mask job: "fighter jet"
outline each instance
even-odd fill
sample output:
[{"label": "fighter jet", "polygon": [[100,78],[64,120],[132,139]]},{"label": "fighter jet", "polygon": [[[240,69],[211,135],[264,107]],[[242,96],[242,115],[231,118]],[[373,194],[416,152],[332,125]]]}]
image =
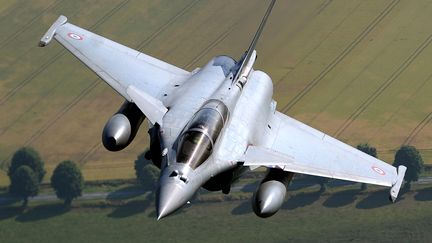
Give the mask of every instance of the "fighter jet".
[{"label": "fighter jet", "polygon": [[283,203],[288,185],[295,173],[318,176],[391,187],[390,200],[396,201],[406,169],[403,165],[396,168],[335,139],[278,111],[276,102],[273,98],[273,82],[265,72],[253,69],[257,54],[255,47],[276,0],[272,0],[249,47],[239,61],[224,55],[214,57],[204,66],[190,72],[125,46],[69,23],[65,16],[60,16],[41,39],[39,45],[45,46],[55,39],[125,99],[124,104],[108,121],[103,130],[102,137],[103,145],[110,151],[120,151],[131,143],[144,119],[147,118],[149,126],[150,148],[149,156],[155,165],[161,169],[156,196],[156,207],[158,220],[174,212],[187,203],[200,188],[228,193],[232,184],[244,174],[259,167],[267,167],[267,173],[252,197],[252,208],[258,217],[268,217],[276,213]]}]

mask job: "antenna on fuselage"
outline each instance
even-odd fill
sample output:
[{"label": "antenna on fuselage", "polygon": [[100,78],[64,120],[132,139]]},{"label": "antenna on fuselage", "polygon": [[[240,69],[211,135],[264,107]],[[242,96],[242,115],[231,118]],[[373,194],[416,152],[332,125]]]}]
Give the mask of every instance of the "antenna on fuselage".
[{"label": "antenna on fuselage", "polygon": [[246,82],[247,78],[249,75],[253,65],[256,59],[256,53],[255,48],[258,40],[263,30],[267,20],[271,12],[276,0],[272,0],[266,12],[250,45],[246,52],[242,56],[238,63],[238,68],[235,73],[233,83],[238,85],[242,88]]}]

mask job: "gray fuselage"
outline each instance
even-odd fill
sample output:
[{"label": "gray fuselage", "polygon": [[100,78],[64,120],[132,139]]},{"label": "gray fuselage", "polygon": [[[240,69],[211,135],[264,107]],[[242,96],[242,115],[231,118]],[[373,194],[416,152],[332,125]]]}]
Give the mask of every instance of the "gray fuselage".
[{"label": "gray fuselage", "polygon": [[[275,106],[272,96],[273,90],[272,82],[268,75],[260,71],[253,71],[246,85],[242,88],[232,84],[233,74],[229,71],[236,64],[231,58],[224,56],[214,57],[207,65],[194,73],[178,90],[172,97],[167,96],[166,104],[168,104],[169,109],[164,118],[160,129],[162,152],[162,169],[158,188],[157,203],[158,218],[162,217],[174,211],[183,205],[194,195],[196,191],[208,181],[224,172],[235,169],[242,160],[243,155],[249,145],[258,145],[266,142],[262,140],[267,127],[268,118],[271,112],[274,112]],[[219,135],[213,142],[211,152],[204,162],[195,168],[182,161],[177,161],[181,138],[185,132],[185,128],[202,106],[209,100],[216,100],[222,102],[228,109],[228,116]],[[239,173],[239,170],[232,173]]]}]

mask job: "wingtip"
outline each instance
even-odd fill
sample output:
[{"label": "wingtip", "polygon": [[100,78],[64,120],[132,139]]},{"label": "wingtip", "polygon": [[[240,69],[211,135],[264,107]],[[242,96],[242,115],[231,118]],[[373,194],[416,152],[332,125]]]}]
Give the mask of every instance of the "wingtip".
[{"label": "wingtip", "polygon": [[397,172],[396,182],[393,185],[390,191],[390,200],[394,203],[396,200],[400,191],[402,183],[404,179],[405,173],[407,169],[406,167],[401,165],[401,166],[398,167]]},{"label": "wingtip", "polygon": [[66,23],[68,19],[67,18],[66,16],[62,15],[60,15],[56,21],[55,21],[44,35],[40,40],[38,45],[40,46],[38,47],[44,47],[48,45],[50,43],[56,32],[58,27]]}]

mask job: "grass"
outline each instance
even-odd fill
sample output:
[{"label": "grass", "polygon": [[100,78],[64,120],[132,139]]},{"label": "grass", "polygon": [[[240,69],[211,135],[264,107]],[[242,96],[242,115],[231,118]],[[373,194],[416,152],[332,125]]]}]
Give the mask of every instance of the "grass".
[{"label": "grass", "polygon": [[[87,180],[127,178],[133,177],[133,159],[149,145],[144,125],[133,143],[124,151],[116,153],[107,152],[101,145],[100,135],[105,122],[118,108],[122,102],[121,98],[69,54],[64,54],[56,42],[45,48],[37,48],[37,41],[59,14],[64,14],[73,23],[189,70],[202,65],[213,56],[224,53],[238,58],[248,45],[266,7],[266,2],[255,0],[246,4],[242,1],[214,1],[120,0],[98,1],[90,5],[85,1],[40,0],[34,1],[0,1],[0,56],[0,113],[5,114],[0,121],[0,161],[5,169],[12,153],[21,146],[33,146],[40,152],[50,172],[59,161],[70,159],[80,163]],[[432,7],[426,0],[412,1],[381,0],[369,1],[336,1],[315,0],[311,1],[279,1],[257,48],[259,57],[255,67],[269,73],[274,82],[274,97],[278,102],[278,109],[353,145],[367,141],[378,148],[380,158],[392,162],[395,149],[408,140],[420,149],[426,163],[432,163],[431,130],[429,126],[431,107],[429,95],[432,90],[430,67],[432,50],[429,39],[432,27],[424,24],[430,22]],[[0,172],[0,186],[9,180]]]},{"label": "grass", "polygon": [[66,242],[86,241],[101,242],[171,241],[214,242],[254,242],[258,241],[273,242],[289,241],[314,242],[378,241],[383,242],[425,242],[432,236],[430,230],[430,219],[432,215],[431,198],[431,187],[412,192],[405,193],[400,201],[391,205],[386,199],[386,191],[379,191],[358,194],[357,190],[347,190],[337,193],[320,195],[315,192],[301,191],[290,192],[290,197],[276,215],[267,219],[260,219],[251,212],[249,200],[211,203],[196,203],[161,221],[155,221],[154,204],[141,196],[121,203],[112,202],[108,204],[98,201],[75,202],[75,207],[66,212],[59,203],[31,203],[31,207],[24,212],[20,212],[13,206],[0,208],[0,236],[3,241],[25,242],[29,240],[40,242],[52,242],[61,239]]}]

